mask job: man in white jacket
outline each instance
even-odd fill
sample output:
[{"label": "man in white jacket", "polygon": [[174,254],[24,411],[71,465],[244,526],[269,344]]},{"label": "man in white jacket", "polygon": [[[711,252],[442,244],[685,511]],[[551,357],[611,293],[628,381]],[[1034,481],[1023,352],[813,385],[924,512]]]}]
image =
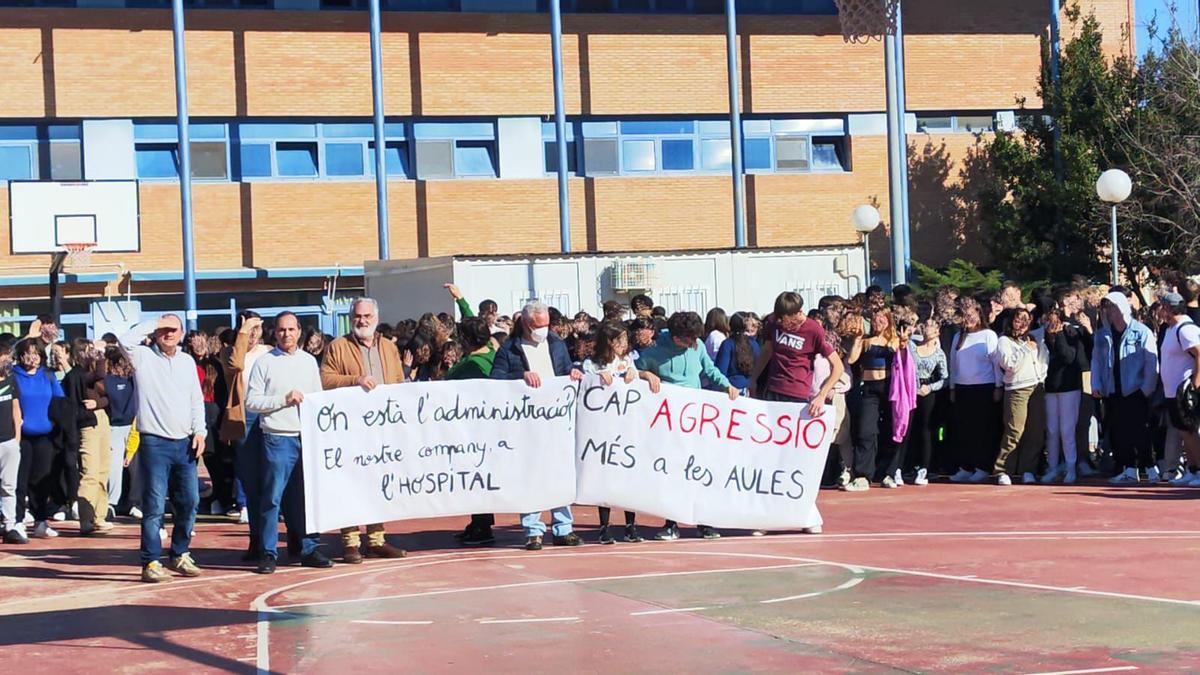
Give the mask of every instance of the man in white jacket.
[{"label": "man in white jacket", "polygon": [[257,570],[259,574],[272,574],[276,567],[279,516],[281,508],[289,533],[301,537],[301,564],[306,567],[329,568],[333,563],[318,550],[319,535],[307,532],[305,521],[299,407],[305,395],[323,390],[316,359],[298,346],[301,332],[297,315],[285,311],[276,317],[274,333],[277,347],[258,359],[250,374],[246,399],[246,410],[258,414],[263,436],[261,507],[257,525],[262,549]]}]

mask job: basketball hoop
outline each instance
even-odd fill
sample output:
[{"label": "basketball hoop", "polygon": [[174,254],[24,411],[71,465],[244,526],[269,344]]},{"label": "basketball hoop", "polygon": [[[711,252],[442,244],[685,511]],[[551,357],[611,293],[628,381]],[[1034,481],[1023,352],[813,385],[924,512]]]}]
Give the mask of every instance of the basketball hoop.
[{"label": "basketball hoop", "polygon": [[844,40],[850,43],[866,43],[873,39],[882,39],[887,33],[895,33],[899,0],[835,0],[842,29]]},{"label": "basketball hoop", "polygon": [[62,248],[66,253],[64,264],[64,268],[71,269],[85,268],[90,266],[91,254],[97,245],[96,242],[72,242],[62,244]]}]

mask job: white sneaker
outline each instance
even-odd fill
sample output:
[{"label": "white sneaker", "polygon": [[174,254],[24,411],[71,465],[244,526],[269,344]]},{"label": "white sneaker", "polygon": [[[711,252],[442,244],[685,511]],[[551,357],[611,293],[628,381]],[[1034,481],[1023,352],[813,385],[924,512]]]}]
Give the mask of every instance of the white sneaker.
[{"label": "white sneaker", "polygon": [[838,487],[843,487],[849,484],[851,480],[851,475],[849,469],[844,469],[839,476],[837,483]]},{"label": "white sneaker", "polygon": [[45,539],[58,537],[59,533],[50,526],[48,521],[39,521],[36,525],[32,536],[35,538],[40,538]]},{"label": "white sneaker", "polygon": [[894,474],[893,481],[897,487],[901,487],[905,485],[902,475],[902,471],[899,469],[897,469]]},{"label": "white sneaker", "polygon": [[1115,476],[1109,480],[1109,484],[1127,484],[1140,482],[1140,478],[1137,469],[1133,467],[1129,467],[1123,472]]},{"label": "white sneaker", "polygon": [[1147,482],[1152,483],[1157,483],[1161,481],[1161,473],[1159,469],[1155,466],[1151,466],[1147,471]]},{"label": "white sneaker", "polygon": [[240,524],[248,524],[248,512],[247,508],[243,507],[240,511],[238,522]]},{"label": "white sneaker", "polygon": [[927,486],[929,483],[927,470],[923,468],[917,470],[913,483],[916,486]]},{"label": "white sneaker", "polygon": [[805,534],[821,534],[823,531],[822,526],[819,525],[806,528],[802,528],[801,532]]},{"label": "white sneaker", "polygon": [[961,483],[968,482],[973,475],[971,471],[961,468],[958,472],[952,475],[949,480],[956,483]]},{"label": "white sneaker", "polygon": [[1037,484],[1037,478],[1033,472],[1024,472],[1022,479],[1023,484],[1028,485]]},{"label": "white sneaker", "polygon": [[853,480],[842,489],[847,492],[864,492],[869,490],[871,486],[868,480],[862,476]]},{"label": "white sneaker", "polygon": [[34,525],[35,521],[33,517],[27,509],[21,524],[26,527],[30,527]]},{"label": "white sneaker", "polygon": [[981,469],[977,469],[970,477],[967,482],[974,483],[982,483],[990,477],[989,473]]},{"label": "white sneaker", "polygon": [[210,505],[210,515],[217,516],[224,515],[225,511],[224,511],[222,506],[218,500],[213,500]]},{"label": "white sneaker", "polygon": [[1176,477],[1168,481],[1169,484],[1173,486],[1188,486],[1191,482],[1197,478],[1197,476],[1187,471],[1183,471]]},{"label": "white sneaker", "polygon": [[1011,486],[1012,482],[1010,476],[1006,473],[1002,473],[997,476],[996,481],[997,485],[1004,486]]},{"label": "white sneaker", "polygon": [[79,519],[78,502],[73,502],[70,506],[69,513],[68,511],[70,520],[74,521],[78,521]]},{"label": "white sneaker", "polygon": [[55,522],[62,522],[67,519],[68,511],[68,507],[62,507],[51,516],[51,520]]},{"label": "white sneaker", "polygon": [[1063,480],[1064,485],[1068,485],[1076,483],[1077,479],[1076,471],[1074,467],[1069,467]]},{"label": "white sneaker", "polygon": [[138,507],[134,506],[129,509],[129,515],[135,519],[140,520],[143,518],[143,513]]}]

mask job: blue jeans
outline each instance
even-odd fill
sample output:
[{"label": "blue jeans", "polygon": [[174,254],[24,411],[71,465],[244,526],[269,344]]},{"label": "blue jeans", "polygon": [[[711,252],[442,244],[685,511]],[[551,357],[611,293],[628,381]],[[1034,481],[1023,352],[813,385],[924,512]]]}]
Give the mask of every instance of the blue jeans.
[{"label": "blue jeans", "polygon": [[246,412],[246,430],[241,441],[235,449],[235,472],[242,494],[238,495],[247,509],[249,525],[250,550],[259,550],[259,517],[261,505],[262,465],[262,434],[258,424],[258,414]]},{"label": "blue jeans", "polygon": [[259,521],[252,521],[259,534],[263,554],[277,558],[278,522],[281,509],[290,536],[300,537],[302,555],[308,555],[314,552],[319,542],[319,535],[306,533],[303,478],[300,437],[263,433],[262,491]]},{"label": "blue jeans", "polygon": [[142,488],[142,509],[140,558],[143,566],[160,558],[162,545],[159,531],[163,524],[164,504],[169,497],[172,506],[173,522],[170,551],[171,558],[177,558],[188,552],[199,501],[197,473],[197,459],[191,451],[189,438],[176,440],[142,433],[137,455],[140,467]]},{"label": "blue jeans", "polygon": [[[573,517],[569,506],[562,506],[551,510],[553,524],[552,531],[554,536],[565,536],[571,533],[573,528]],[[544,535],[546,527],[541,518],[541,512],[521,514],[521,522],[527,537]]]}]

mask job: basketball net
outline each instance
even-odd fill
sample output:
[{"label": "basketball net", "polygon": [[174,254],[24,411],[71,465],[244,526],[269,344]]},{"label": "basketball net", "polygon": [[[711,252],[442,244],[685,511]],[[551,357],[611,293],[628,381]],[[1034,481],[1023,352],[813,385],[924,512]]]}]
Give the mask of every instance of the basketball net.
[{"label": "basketball net", "polygon": [[96,246],[96,242],[74,242],[62,244],[62,248],[68,253],[64,262],[64,269],[78,269],[90,266],[91,259],[91,255]]},{"label": "basketball net", "polygon": [[882,39],[886,34],[895,32],[899,0],[835,0],[845,42],[853,43],[866,43],[873,39]]}]

